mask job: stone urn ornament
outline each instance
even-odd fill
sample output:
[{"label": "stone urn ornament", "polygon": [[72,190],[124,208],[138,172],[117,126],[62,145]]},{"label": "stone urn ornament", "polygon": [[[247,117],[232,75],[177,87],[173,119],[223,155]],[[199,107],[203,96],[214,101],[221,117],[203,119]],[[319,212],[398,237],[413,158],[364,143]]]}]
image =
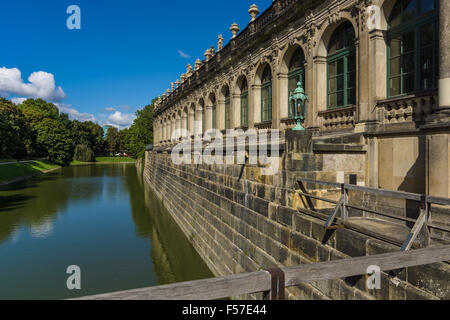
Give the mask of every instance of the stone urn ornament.
[{"label": "stone urn ornament", "polygon": [[289,100],[290,107],[292,108],[292,113],[293,117],[296,122],[296,126],[291,131],[302,131],[306,129],[303,126],[306,118],[307,108],[308,103],[309,99],[308,95],[305,94],[302,84],[302,79],[297,83],[297,87],[291,94]]},{"label": "stone urn ornament", "polygon": [[237,23],[233,23],[230,28],[230,32],[231,30],[233,37],[232,35],[232,39],[234,39],[239,31],[240,31],[240,29]]},{"label": "stone urn ornament", "polygon": [[250,22],[256,21],[255,20],[257,16],[260,12],[260,11],[257,5],[255,4],[253,4],[248,11],[251,17],[251,21]]}]

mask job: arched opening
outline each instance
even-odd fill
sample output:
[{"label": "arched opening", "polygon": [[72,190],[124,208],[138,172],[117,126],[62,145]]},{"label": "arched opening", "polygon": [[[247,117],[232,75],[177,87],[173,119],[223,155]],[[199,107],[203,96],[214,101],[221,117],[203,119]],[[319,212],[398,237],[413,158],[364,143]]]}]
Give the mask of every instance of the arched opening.
[{"label": "arched opening", "polygon": [[264,69],[261,78],[261,121],[263,122],[272,120],[272,74],[270,66],[267,64]]},{"label": "arched opening", "polygon": [[356,53],[354,41],[355,37],[355,32],[352,24],[348,21],[340,24],[333,33],[328,44],[327,67],[327,105],[329,109],[343,107],[356,104]]},{"label": "arched opening", "polygon": [[388,73],[388,96],[392,97],[417,92],[437,89],[438,73],[439,50],[438,31],[438,0],[397,0],[392,10],[388,20],[388,61],[387,65]]},{"label": "arched opening", "polygon": [[[289,61],[288,68],[288,99],[297,86],[297,83],[301,80],[303,88],[306,89],[305,64],[305,57],[303,51],[299,46],[292,55]],[[292,108],[288,106],[288,115],[290,119],[292,116]]]}]

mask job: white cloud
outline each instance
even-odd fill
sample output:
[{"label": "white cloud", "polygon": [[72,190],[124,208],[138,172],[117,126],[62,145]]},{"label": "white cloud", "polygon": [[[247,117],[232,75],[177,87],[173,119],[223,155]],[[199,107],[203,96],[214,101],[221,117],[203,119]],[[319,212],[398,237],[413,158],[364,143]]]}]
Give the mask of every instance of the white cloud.
[{"label": "white cloud", "polygon": [[13,95],[34,98],[41,98],[48,101],[58,102],[64,100],[67,96],[61,87],[56,87],[54,75],[43,71],[33,72],[28,78],[28,83],[25,83],[22,78],[21,71],[16,68],[9,69],[3,66],[0,70],[0,95],[5,96]]},{"label": "white cloud", "polygon": [[190,55],[183,52],[182,50],[178,50],[179,55],[183,58],[188,59],[192,57]]},{"label": "white cloud", "polygon": [[28,99],[26,98],[20,98],[14,97],[16,98],[12,98],[11,101],[13,103],[17,105],[23,104],[22,103],[26,100]]},{"label": "white cloud", "polygon": [[104,109],[105,111],[112,112],[116,111],[116,109],[112,107],[108,107]]},{"label": "white cloud", "polygon": [[81,122],[88,121],[96,122],[97,120],[93,114],[85,113],[81,113],[70,105],[56,103],[56,105],[60,111],[60,112],[65,113],[69,115],[69,119],[81,121]]},{"label": "white cloud", "polygon": [[109,125],[112,125],[121,129],[126,128],[132,125],[133,122],[136,117],[134,114],[129,114],[123,113],[119,111],[117,111],[108,116]]}]

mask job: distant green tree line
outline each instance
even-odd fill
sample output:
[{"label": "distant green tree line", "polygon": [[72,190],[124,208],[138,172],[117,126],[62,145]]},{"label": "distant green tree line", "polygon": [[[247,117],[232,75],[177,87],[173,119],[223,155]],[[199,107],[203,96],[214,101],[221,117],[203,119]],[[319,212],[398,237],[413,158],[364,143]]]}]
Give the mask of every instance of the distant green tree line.
[{"label": "distant green tree line", "polygon": [[18,106],[6,99],[0,97],[0,158],[22,160],[26,159],[45,158],[59,165],[69,165],[73,159],[81,161],[95,161],[95,157],[113,155],[119,151],[126,151],[135,158],[143,157],[146,145],[153,142],[153,104],[145,107],[137,112],[135,121],[131,127],[120,131],[115,127],[108,129],[105,140],[102,126],[91,121],[81,122],[77,120],[70,120],[67,114],[59,112],[58,108],[53,104],[40,99],[28,99]]}]

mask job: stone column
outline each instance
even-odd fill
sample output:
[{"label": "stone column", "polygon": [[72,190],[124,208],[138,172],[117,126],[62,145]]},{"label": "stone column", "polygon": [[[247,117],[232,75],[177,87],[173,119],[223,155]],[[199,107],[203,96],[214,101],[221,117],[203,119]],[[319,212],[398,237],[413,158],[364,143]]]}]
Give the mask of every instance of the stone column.
[{"label": "stone column", "polygon": [[212,106],[206,106],[206,110],[205,115],[206,119],[205,120],[205,130],[207,131],[211,129],[212,129],[213,125],[212,124]]},{"label": "stone column", "polygon": [[[315,99],[314,93],[315,84],[314,63],[312,58],[308,58],[305,68],[305,82],[304,86],[305,92],[308,95],[309,99],[305,125],[309,128],[317,128],[318,126],[317,115],[315,105]],[[291,108],[290,104],[287,108]]]},{"label": "stone column", "polygon": [[194,109],[190,108],[188,112],[188,131],[189,131],[188,135],[192,137],[195,133],[194,125],[195,121],[195,113]]},{"label": "stone column", "polygon": [[216,123],[217,127],[216,129],[220,130],[224,130],[225,128],[225,99],[221,98],[217,100],[216,111]]},{"label": "stone column", "polygon": [[[280,96],[279,79],[277,76],[273,76],[272,79],[272,124],[271,128],[274,129],[279,129],[280,127]],[[273,73],[271,74],[275,75],[276,69],[276,67],[272,66]]]},{"label": "stone column", "polygon": [[[255,106],[253,98],[254,96],[254,91],[253,87],[249,82],[248,89],[248,128],[254,128],[255,118],[254,112],[255,114],[254,106]],[[248,80],[249,81],[250,77]]]},{"label": "stone column", "polygon": [[231,129],[237,128],[241,126],[241,121],[240,117],[241,113],[240,96],[240,94],[232,94],[232,97],[230,103],[230,108],[231,116],[230,114],[231,119],[230,124]]},{"label": "stone column", "polygon": [[172,118],[171,125],[170,139],[171,141],[175,141],[175,137],[174,135],[176,128],[176,119],[174,118]]},{"label": "stone column", "polygon": [[168,124],[166,120],[164,123],[164,142],[167,142],[168,138],[167,139],[168,135]]},{"label": "stone column", "polygon": [[316,127],[320,127],[320,121],[318,116],[318,112],[327,110],[327,61],[326,57],[320,56],[315,56],[313,62],[315,71],[314,74],[315,86],[312,91],[314,95],[314,99],[312,107],[314,111],[313,119],[315,120],[313,126]]},{"label": "stone column", "polygon": [[182,126],[181,122],[182,120],[180,115],[177,115],[176,124],[177,135],[176,136],[176,137],[178,141],[181,137],[180,130],[182,129],[181,125]]},{"label": "stone column", "polygon": [[288,118],[289,113],[289,109],[288,82],[288,74],[282,73],[278,73],[277,78],[278,76],[279,89],[280,93],[279,94],[279,110],[280,120]]},{"label": "stone column", "polygon": [[252,93],[250,97],[253,105],[252,104],[253,118],[252,116],[253,124],[253,128],[255,123],[256,124],[261,123],[261,85],[256,85],[256,84],[251,86],[251,89]]},{"label": "stone column", "polygon": [[195,135],[198,136],[202,136],[203,130],[202,126],[203,116],[203,108],[202,106],[198,106],[196,109],[196,126]]},{"label": "stone column", "polygon": [[439,0],[439,36],[440,50],[439,54],[440,58],[439,65],[439,110],[450,109],[450,40],[450,36],[449,32],[450,28],[450,1],[446,0]]},{"label": "stone column", "polygon": [[[187,125],[188,117],[186,113],[184,112],[183,111],[181,123],[181,128],[187,131],[188,130]],[[186,132],[184,132],[183,135],[184,138],[188,137],[187,136]]]}]

